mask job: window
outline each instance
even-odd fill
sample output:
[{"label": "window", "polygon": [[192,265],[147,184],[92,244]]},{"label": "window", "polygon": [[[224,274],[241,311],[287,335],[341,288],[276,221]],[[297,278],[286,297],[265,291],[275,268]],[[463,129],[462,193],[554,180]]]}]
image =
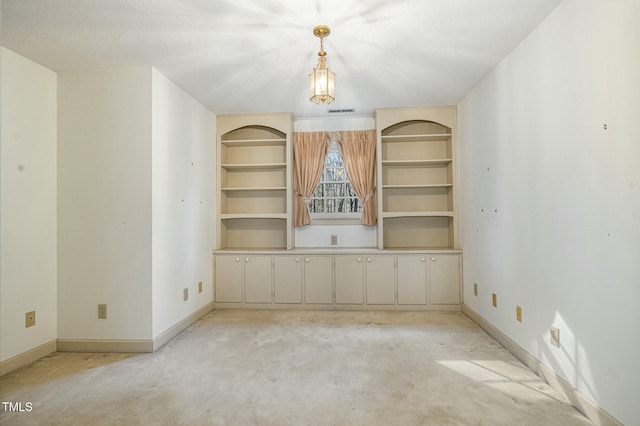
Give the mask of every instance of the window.
[{"label": "window", "polygon": [[340,151],[333,142],[325,159],[324,169],[319,183],[316,188],[311,198],[309,209],[311,214],[316,217],[326,217],[335,215],[339,217],[350,217],[349,212],[358,216],[362,209],[362,205],[351,185],[349,181],[345,170]]}]

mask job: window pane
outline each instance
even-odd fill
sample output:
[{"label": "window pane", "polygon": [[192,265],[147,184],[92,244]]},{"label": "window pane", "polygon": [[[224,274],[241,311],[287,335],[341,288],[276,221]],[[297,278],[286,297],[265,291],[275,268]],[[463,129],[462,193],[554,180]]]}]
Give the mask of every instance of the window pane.
[{"label": "window pane", "polygon": [[344,185],[339,183],[332,183],[330,184],[326,184],[326,191],[325,196],[328,197],[343,197],[345,196]]},{"label": "window pane", "polygon": [[314,191],[310,207],[310,211],[314,213],[355,213],[361,211],[362,207],[348,179],[341,156],[339,151],[335,152],[330,152],[325,159],[325,167],[322,174],[321,181]]},{"label": "window pane", "polygon": [[341,156],[337,153],[336,152],[332,152],[327,155],[325,162],[325,167],[331,168],[332,167],[343,167]]},{"label": "window pane", "polygon": [[337,173],[335,168],[331,167],[325,169],[326,173],[326,180],[329,181],[336,181],[337,179]]},{"label": "window pane", "polygon": [[315,213],[318,212],[323,212],[324,210],[324,200],[320,199],[312,199],[310,205],[310,211]]}]

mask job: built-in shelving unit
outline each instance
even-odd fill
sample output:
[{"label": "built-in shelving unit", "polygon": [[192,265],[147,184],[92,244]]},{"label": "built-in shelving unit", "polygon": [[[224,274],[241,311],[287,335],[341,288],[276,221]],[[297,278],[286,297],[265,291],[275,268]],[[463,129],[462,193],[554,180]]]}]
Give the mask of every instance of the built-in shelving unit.
[{"label": "built-in shelving unit", "polygon": [[455,108],[440,108],[405,108],[376,110],[376,123],[378,130],[378,186],[381,190],[378,199],[379,222],[378,227],[378,244],[380,249],[457,249],[457,217],[455,173]]},{"label": "built-in shelving unit", "polygon": [[293,118],[291,114],[268,114],[217,116],[217,245],[214,256],[215,307],[224,308],[436,310],[459,311],[461,300],[461,252],[458,248],[455,167],[456,107],[446,108],[418,108],[378,109],[375,113],[377,131],[376,166],[378,248],[363,249],[294,249],[292,154]]},{"label": "built-in shelving unit", "polygon": [[218,207],[217,234],[217,249],[292,249],[291,190],[291,156],[292,116],[288,114],[257,114],[255,115],[240,115],[218,116],[218,181],[217,202]]}]

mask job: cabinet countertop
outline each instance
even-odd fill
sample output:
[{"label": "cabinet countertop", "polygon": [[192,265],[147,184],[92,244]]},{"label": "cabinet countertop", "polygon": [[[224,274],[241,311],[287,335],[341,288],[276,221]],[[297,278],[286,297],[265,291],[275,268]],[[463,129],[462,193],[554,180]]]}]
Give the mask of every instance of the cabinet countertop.
[{"label": "cabinet countertop", "polygon": [[340,247],[336,248],[295,248],[290,250],[278,248],[263,248],[259,249],[253,248],[248,248],[244,249],[240,248],[214,250],[212,254],[246,254],[248,253],[256,255],[347,255],[351,254],[376,255],[413,254],[421,253],[428,254],[462,254],[462,249],[432,249],[426,248],[422,249],[416,248],[408,248],[380,249],[368,247]]}]

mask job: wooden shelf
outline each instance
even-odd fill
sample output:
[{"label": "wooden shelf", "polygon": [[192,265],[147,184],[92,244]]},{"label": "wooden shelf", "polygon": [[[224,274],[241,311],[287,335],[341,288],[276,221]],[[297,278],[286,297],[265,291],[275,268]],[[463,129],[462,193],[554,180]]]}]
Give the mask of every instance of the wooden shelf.
[{"label": "wooden shelf", "polygon": [[425,134],[391,135],[382,135],[382,142],[406,142],[429,141],[440,141],[445,140],[451,137],[451,133],[444,133],[440,134]]},{"label": "wooden shelf", "polygon": [[383,212],[382,217],[385,218],[390,218],[413,217],[454,217],[455,213],[452,211],[421,211],[419,212]]},{"label": "wooden shelf", "polygon": [[244,219],[287,219],[287,213],[239,213],[237,214],[221,214],[220,216],[221,220]]},{"label": "wooden shelf", "polygon": [[447,165],[451,163],[453,159],[445,159],[411,160],[382,160],[382,166],[426,166],[435,165],[433,166]]},{"label": "wooden shelf", "polygon": [[286,145],[286,139],[258,139],[228,140],[221,140],[222,145],[227,146],[282,146]]},{"label": "wooden shelf", "polygon": [[425,249],[447,248],[451,249],[455,248],[453,237],[453,226],[455,218],[453,212],[434,212],[412,213],[394,212],[392,213],[384,213],[382,220],[384,226],[383,230],[384,234],[384,249],[391,249],[404,248]]},{"label": "wooden shelf", "polygon": [[226,188],[221,188],[221,191],[229,192],[242,191],[283,191],[287,189],[286,187],[224,187]]},{"label": "wooden shelf", "polygon": [[228,163],[226,164],[222,164],[221,167],[227,170],[256,170],[277,169],[282,169],[286,168],[286,163],[273,163],[251,164],[244,164]]},{"label": "wooden shelf", "polygon": [[382,189],[408,189],[431,188],[449,188],[454,186],[451,184],[406,184],[408,185],[399,184],[389,185],[385,184]]}]

